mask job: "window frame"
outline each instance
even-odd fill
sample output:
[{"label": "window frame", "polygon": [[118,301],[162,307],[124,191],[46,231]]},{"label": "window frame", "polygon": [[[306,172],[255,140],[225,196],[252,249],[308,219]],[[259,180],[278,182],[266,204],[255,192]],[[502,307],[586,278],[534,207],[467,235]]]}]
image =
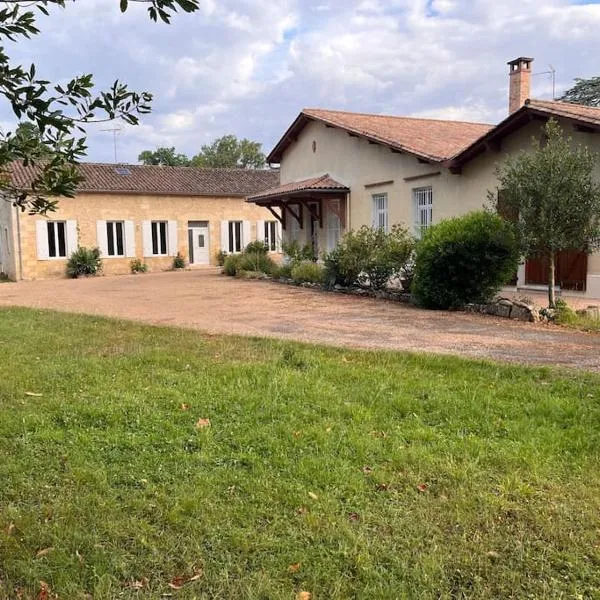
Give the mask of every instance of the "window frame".
[{"label": "window frame", "polygon": [[[415,233],[418,238],[422,237],[424,231],[425,231],[433,225],[433,186],[420,186],[412,189],[412,193],[415,219],[414,220]],[[425,220],[423,220],[423,215],[425,216]]]},{"label": "window frame", "polygon": [[239,220],[230,220],[228,223],[228,250],[230,254],[242,252],[244,248],[243,231],[243,221]]},{"label": "window frame", "polygon": [[264,222],[263,239],[268,252],[278,252],[278,222],[275,220],[266,220]]},{"label": "window frame", "polygon": [[[46,220],[47,244],[47,260],[64,260],[68,258],[68,253],[67,224],[66,220]],[[62,226],[62,245],[59,237],[59,226]],[[61,246],[64,253],[65,254],[61,254]]]},{"label": "window frame", "polygon": [[[383,229],[384,233],[389,233],[389,201],[387,192],[381,192],[379,193],[375,193],[371,195],[372,203],[372,210],[373,218],[372,222],[375,229]],[[378,206],[380,201],[385,206],[383,207]]]},{"label": "window frame", "polygon": [[151,256],[169,256],[168,224],[168,220],[152,220],[150,223],[150,228]]},{"label": "window frame", "polygon": [[[106,256],[109,258],[124,258],[126,255],[126,241],[125,222],[121,220],[109,220],[105,221],[106,229]],[[119,250],[119,228],[120,230],[120,246],[121,252],[117,251]],[[111,252],[111,243],[113,247]]]}]

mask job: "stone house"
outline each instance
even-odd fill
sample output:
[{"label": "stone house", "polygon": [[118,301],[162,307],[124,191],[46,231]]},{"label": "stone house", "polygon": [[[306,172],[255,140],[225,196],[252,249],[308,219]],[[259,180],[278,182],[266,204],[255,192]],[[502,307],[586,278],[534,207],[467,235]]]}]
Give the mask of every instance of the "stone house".
[{"label": "stone house", "polygon": [[[521,57],[509,62],[509,115],[497,125],[467,122],[355,113],[318,109],[305,109],[297,117],[268,156],[270,164],[280,164],[280,185],[250,196],[248,202],[280,211],[284,239],[312,244],[315,254],[332,249],[344,231],[366,225],[388,228],[395,223],[405,224],[419,236],[424,229],[443,219],[476,210],[488,205],[488,190],[497,195],[496,166],[508,156],[530,147],[531,137],[540,136],[543,123],[554,117],[574,141],[600,152],[600,109],[556,101],[529,100],[532,58]],[[600,256],[571,251],[559,254],[557,262],[557,283],[561,288],[586,297],[600,298]],[[547,285],[547,270],[541,260],[529,260],[520,267],[516,283],[521,288],[535,288]]]},{"label": "stone house", "polygon": [[[136,258],[147,264],[151,271],[171,269],[175,255],[181,254],[191,266],[215,265],[218,251],[238,252],[250,242],[259,239],[265,242],[273,253],[279,252],[281,238],[280,225],[268,209],[244,202],[246,196],[277,185],[280,177],[277,170],[211,169],[176,167],[82,163],[78,167],[84,178],[74,198],[60,198],[57,211],[44,216],[23,213],[8,202],[0,202],[0,270],[12,279],[32,279],[64,277],[67,259],[78,246],[99,247],[103,258],[103,270],[106,275],[130,273],[130,261]],[[12,169],[12,178],[17,185],[27,188],[33,177],[33,168],[15,164]]]}]

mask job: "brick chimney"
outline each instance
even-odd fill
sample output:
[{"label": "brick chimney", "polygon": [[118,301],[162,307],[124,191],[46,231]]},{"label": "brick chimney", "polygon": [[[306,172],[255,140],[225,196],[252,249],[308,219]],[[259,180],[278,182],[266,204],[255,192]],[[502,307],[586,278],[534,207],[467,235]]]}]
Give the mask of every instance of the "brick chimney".
[{"label": "brick chimney", "polygon": [[520,57],[507,63],[510,67],[509,78],[509,114],[511,114],[523,106],[524,102],[530,98],[531,64],[534,59],[526,57]]}]

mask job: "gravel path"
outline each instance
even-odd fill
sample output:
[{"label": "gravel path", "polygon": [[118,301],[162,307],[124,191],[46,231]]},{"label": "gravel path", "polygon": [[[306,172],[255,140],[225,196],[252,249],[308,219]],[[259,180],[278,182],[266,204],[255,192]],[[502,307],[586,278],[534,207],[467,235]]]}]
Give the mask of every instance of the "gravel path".
[{"label": "gravel path", "polygon": [[559,365],[600,371],[600,335],[566,330],[555,326],[517,322],[491,317],[454,312],[424,311],[399,303],[327,293],[268,282],[238,280],[220,275],[215,268],[132,276],[104,277],[82,280],[51,280],[0,284],[0,306],[14,305],[109,316],[163,325],[178,326],[216,333],[262,336],[353,347],[421,351],[536,364]]}]

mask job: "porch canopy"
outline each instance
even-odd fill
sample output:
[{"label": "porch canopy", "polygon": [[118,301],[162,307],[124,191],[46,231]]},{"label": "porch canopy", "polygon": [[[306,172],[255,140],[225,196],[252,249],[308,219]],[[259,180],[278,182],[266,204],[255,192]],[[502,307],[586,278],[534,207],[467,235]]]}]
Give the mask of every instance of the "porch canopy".
[{"label": "porch canopy", "polygon": [[[341,223],[345,227],[345,198],[350,191],[348,187],[332,178],[328,173],[322,176],[284,184],[247,197],[247,201],[267,208],[280,222],[285,231],[288,212],[297,222],[302,230],[304,226],[303,210],[306,209],[314,221],[319,221],[319,227],[323,228],[323,205],[325,200],[329,206],[336,206]],[[333,203],[327,201],[335,199],[339,202]],[[280,213],[276,212],[275,208],[280,209]]]}]

